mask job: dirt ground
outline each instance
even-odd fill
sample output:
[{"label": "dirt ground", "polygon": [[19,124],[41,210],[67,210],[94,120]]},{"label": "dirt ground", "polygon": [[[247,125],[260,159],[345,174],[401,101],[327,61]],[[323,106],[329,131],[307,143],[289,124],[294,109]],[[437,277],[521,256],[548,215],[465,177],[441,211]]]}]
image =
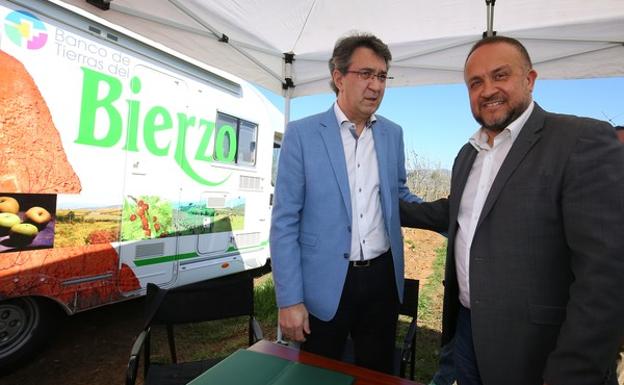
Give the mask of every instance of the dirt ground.
[{"label": "dirt ground", "polygon": [[[136,299],[122,303],[103,307],[68,317],[59,326],[57,334],[48,342],[48,346],[29,363],[23,367],[8,375],[0,376],[0,385],[104,385],[123,384],[128,356],[134,337],[142,328],[143,308],[143,299]],[[404,229],[405,245],[406,277],[420,279],[422,288],[431,272],[436,249],[444,244],[444,238],[438,234],[420,230]]]},{"label": "dirt ground", "polygon": [[437,249],[444,246],[446,238],[439,234],[425,230],[411,229],[403,228],[404,238],[405,272],[407,278],[419,279],[421,289],[426,284],[428,279],[432,272],[432,265],[435,258]]}]

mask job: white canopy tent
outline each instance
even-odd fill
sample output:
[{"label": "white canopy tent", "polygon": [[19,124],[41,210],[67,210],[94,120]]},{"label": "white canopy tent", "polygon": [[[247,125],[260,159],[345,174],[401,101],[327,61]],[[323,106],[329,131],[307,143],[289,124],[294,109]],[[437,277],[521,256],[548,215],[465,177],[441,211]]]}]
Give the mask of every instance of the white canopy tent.
[{"label": "white canopy tent", "polygon": [[[579,78],[624,76],[624,0],[499,0],[396,0],[380,1],[363,0],[111,0],[49,0],[55,3],[98,16],[102,22],[123,27],[126,31],[146,38],[148,42],[176,51],[196,61],[225,70],[286,97],[286,120],[290,98],[330,91],[327,63],[336,40],[354,30],[374,33],[389,45],[394,56],[389,74],[395,78],[389,86],[404,86],[461,82],[464,60],[471,45],[482,37],[493,14],[493,31],[520,39],[529,50],[540,78]],[[101,9],[89,3],[100,4]]]}]

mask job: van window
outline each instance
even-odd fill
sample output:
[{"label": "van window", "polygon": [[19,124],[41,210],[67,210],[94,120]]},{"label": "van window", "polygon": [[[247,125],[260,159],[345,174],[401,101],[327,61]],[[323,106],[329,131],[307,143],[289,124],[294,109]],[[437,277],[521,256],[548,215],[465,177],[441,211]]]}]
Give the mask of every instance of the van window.
[{"label": "van window", "polygon": [[256,159],[256,151],[257,129],[257,125],[243,120],[239,121],[238,142],[237,163],[240,164],[254,166]]},{"label": "van window", "polygon": [[227,114],[218,112],[217,116],[215,138],[215,149],[214,158],[218,161],[226,163],[233,163],[245,166],[254,166],[256,162],[258,128],[257,124],[246,121]]}]

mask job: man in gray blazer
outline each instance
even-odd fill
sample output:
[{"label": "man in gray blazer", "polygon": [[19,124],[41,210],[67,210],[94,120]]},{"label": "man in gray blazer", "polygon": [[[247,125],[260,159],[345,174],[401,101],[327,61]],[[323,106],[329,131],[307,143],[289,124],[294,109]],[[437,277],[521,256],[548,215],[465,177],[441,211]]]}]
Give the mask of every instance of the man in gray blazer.
[{"label": "man in gray blazer", "polygon": [[484,39],[474,45],[467,58],[464,73],[474,117],[482,126],[459,152],[453,167],[449,198],[425,204],[401,203],[402,225],[448,232],[443,327],[443,343],[453,338],[454,357],[459,384],[514,385],[535,385],[616,384],[614,368],[618,345],[624,336],[624,163],[624,148],[617,142],[612,126],[596,120],[546,112],[531,100],[537,74],[524,47],[515,39],[499,36]]},{"label": "man in gray blazer", "polygon": [[341,358],[348,334],[353,340],[355,361],[358,365],[385,372],[392,372],[395,333],[399,303],[402,299],[404,279],[403,245],[399,217],[399,199],[416,200],[405,185],[403,133],[400,126],[375,113],[383,98],[391,55],[387,46],[377,37],[367,34],[357,34],[338,40],[329,63],[332,85],[338,99],[327,111],[290,123],[284,137],[276,185],[270,239],[272,264],[281,331],[288,340],[303,341],[302,349],[337,359]]}]

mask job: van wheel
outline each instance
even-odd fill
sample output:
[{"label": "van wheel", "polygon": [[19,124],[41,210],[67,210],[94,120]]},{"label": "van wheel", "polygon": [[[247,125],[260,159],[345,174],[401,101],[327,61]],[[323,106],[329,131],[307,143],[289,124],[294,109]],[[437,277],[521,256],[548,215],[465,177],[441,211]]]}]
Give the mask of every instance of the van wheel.
[{"label": "van wheel", "polygon": [[0,302],[0,372],[10,371],[18,367],[23,360],[30,357],[44,342],[48,331],[52,326],[56,313],[52,303],[44,300],[30,297],[21,297]]}]

